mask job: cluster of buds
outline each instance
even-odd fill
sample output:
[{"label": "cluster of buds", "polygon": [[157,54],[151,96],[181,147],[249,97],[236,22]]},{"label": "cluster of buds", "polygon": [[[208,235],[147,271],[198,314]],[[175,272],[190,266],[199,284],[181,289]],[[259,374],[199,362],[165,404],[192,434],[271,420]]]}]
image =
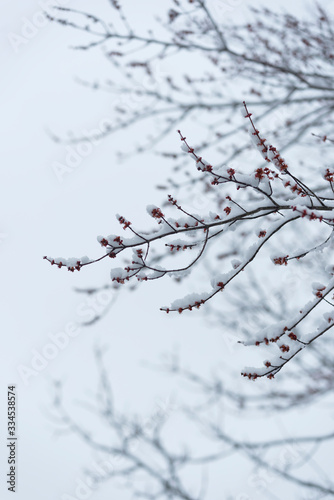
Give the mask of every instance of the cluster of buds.
[{"label": "cluster of buds", "polygon": [[286,164],[284,159],[282,158],[280,154],[274,146],[270,145],[267,149],[267,153],[268,155],[266,159],[268,160],[266,161],[272,162],[280,172],[284,172],[288,169],[288,165]]},{"label": "cluster of buds", "polygon": [[114,281],[118,283],[119,284],[124,284],[126,279],[128,281],[129,281],[129,277],[123,278],[118,277],[114,277],[113,279],[112,277],[112,281]]},{"label": "cluster of buds", "polygon": [[284,187],[289,187],[292,193],[293,192],[295,194],[302,196],[300,197],[305,197],[306,195],[306,194],[300,186],[296,183],[292,185],[290,181],[286,181],[288,182],[285,182]]},{"label": "cluster of buds", "polygon": [[[193,308],[195,308],[199,309],[205,302],[205,300],[203,299],[199,301],[195,301],[194,304],[189,304],[185,307],[179,307],[177,310],[180,315],[183,311],[188,310],[192,311]],[[169,308],[165,308],[167,309],[163,309],[167,314],[172,310]]]},{"label": "cluster of buds", "polygon": [[80,261],[78,261],[76,266],[72,266],[68,267],[68,271],[74,272],[75,270],[80,271],[81,267],[82,267],[80,263]]},{"label": "cluster of buds", "polygon": [[329,182],[334,182],[334,172],[329,170],[329,167],[328,169],[327,167],[326,172],[324,175],[324,179],[328,181]]},{"label": "cluster of buds", "polygon": [[128,266],[124,268],[127,273],[131,272],[129,271],[133,271],[136,269],[129,267],[131,266]]},{"label": "cluster of buds", "polygon": [[[267,142],[265,138],[261,138],[259,130],[255,126],[253,121],[251,117],[253,115],[249,113],[245,102],[243,102],[244,107],[246,111],[246,115],[243,116],[249,119],[253,130],[251,133],[257,139],[256,146],[260,151],[264,159],[268,162],[274,164],[278,171],[282,174],[288,173],[288,166],[285,161],[281,156],[278,150],[272,145],[267,145],[266,142]],[[275,173],[267,168],[258,168],[255,172],[255,178],[262,179],[266,176],[271,180],[276,179],[279,177],[277,173]],[[290,181],[284,182],[284,187],[289,187],[292,192],[302,197],[308,196],[306,191],[299,185],[296,183],[292,185]]]},{"label": "cluster of buds", "polygon": [[168,201],[173,205],[178,207],[179,208],[180,208],[177,203],[177,200],[175,199],[170,195],[168,195]]},{"label": "cluster of buds", "polygon": [[107,239],[106,238],[102,238],[100,241],[101,246],[106,247],[110,244],[109,243]]},{"label": "cluster of buds", "polygon": [[[255,346],[258,346],[262,344],[263,342],[265,345],[269,345],[271,343],[277,343],[280,338],[289,330],[287,326],[286,325],[283,329],[281,334],[274,336],[276,337],[267,338],[269,337],[264,337],[262,341],[257,340],[256,342],[255,340]],[[293,338],[294,340],[297,339],[297,338],[291,331],[291,335],[287,335],[291,338]],[[295,338],[295,339],[292,337],[294,336]]]},{"label": "cluster of buds", "polygon": [[[301,196],[306,196],[306,192],[305,194],[304,192],[300,186],[297,185],[299,184],[295,184],[290,188],[293,193],[296,193]],[[290,183],[286,182],[286,185]]]},{"label": "cluster of buds", "polygon": [[178,251],[182,249],[182,250],[191,249],[192,249],[194,245],[182,245],[166,244],[165,246],[169,247],[171,252],[175,251],[174,250]]},{"label": "cluster of buds", "polygon": [[250,380],[256,380],[258,378],[258,374],[256,373],[252,373],[242,372],[241,375],[248,378]]},{"label": "cluster of buds", "polygon": [[[291,192],[298,195],[298,196],[305,197],[307,196],[307,192],[299,185],[295,182],[293,185],[290,181],[287,181],[283,183],[283,185],[285,188],[289,188]],[[277,177],[279,176],[274,176]]]},{"label": "cluster of buds", "polygon": [[179,135],[181,140],[184,144],[188,153],[194,156],[197,166],[197,170],[204,172],[208,172],[212,173],[213,168],[212,165],[206,164],[203,159],[202,157],[196,155],[194,148],[190,147],[187,143],[186,141],[186,137],[182,136],[182,134],[180,130],[178,130]]},{"label": "cluster of buds", "polygon": [[[241,374],[253,380],[258,377],[265,376],[270,379],[274,378],[274,375],[278,373],[282,367],[290,359],[287,359],[282,356],[279,357],[282,361],[278,366],[274,366],[269,360],[264,361],[264,366],[269,369],[266,373],[262,373],[258,374],[245,372]],[[290,339],[294,341],[299,341],[296,334],[292,330],[291,332],[286,325],[282,330],[280,334],[274,337],[269,338],[265,336],[262,341],[257,341],[254,343],[257,347],[262,344],[268,345],[271,343],[276,343],[285,335]],[[286,353],[290,351],[290,346],[284,342],[277,345],[281,352]],[[254,379],[254,375],[258,375],[255,377]]]},{"label": "cluster of buds", "polygon": [[[267,142],[265,138],[261,138],[259,130],[255,126],[253,121],[251,117],[253,113],[249,113],[245,102],[243,102],[244,107],[246,111],[246,115],[243,116],[249,120],[253,130],[252,135],[255,136],[258,141],[256,144],[257,148],[261,151],[262,155],[267,162],[273,163],[278,170],[282,173],[286,173],[288,166],[283,159],[278,151],[275,147],[271,145],[267,146],[266,143]],[[258,174],[258,175],[262,175],[262,172]],[[262,170],[261,168],[257,170]]]},{"label": "cluster of buds", "polygon": [[274,258],[273,261],[275,265],[287,265],[288,261],[288,259],[289,255],[286,255],[286,256]]},{"label": "cluster of buds", "polygon": [[278,174],[277,174],[272,171],[267,167],[263,168],[260,168],[256,169],[255,174],[255,178],[257,178],[260,180],[266,177],[270,180],[274,180],[273,179],[278,177]]},{"label": "cluster of buds", "polygon": [[228,170],[227,168],[227,173],[229,176],[230,180],[232,180],[233,175],[234,177],[235,171],[233,168],[229,168]]},{"label": "cluster of buds", "polygon": [[117,243],[119,243],[119,245],[123,245],[123,240],[119,237],[121,236],[116,236],[113,241]]},{"label": "cluster of buds", "polygon": [[[53,259],[51,259],[50,262],[51,265],[57,265],[58,268],[67,267],[68,271],[74,272],[76,270],[80,271],[80,270],[82,266],[81,262],[78,260],[75,266],[66,266],[66,264],[61,261],[59,262],[57,262]],[[45,256],[42,258],[48,260],[47,256]]]},{"label": "cluster of buds", "polygon": [[309,220],[317,220],[322,223],[323,217],[321,214],[320,216],[316,214],[312,211],[310,213],[307,209],[299,210],[296,206],[292,206],[292,210],[297,212],[300,213],[302,218],[308,217]]},{"label": "cluster of buds", "polygon": [[[157,207],[158,208],[153,208],[151,212],[152,217],[157,219],[161,219],[165,216],[164,215],[161,210],[161,209]],[[159,220],[159,223],[161,223],[161,220]]]},{"label": "cluster of buds", "polygon": [[[199,221],[197,221],[198,220],[196,220],[193,225],[189,225],[188,223],[185,223],[181,225],[179,222],[175,221],[175,223],[174,223],[177,229],[178,228],[183,227],[187,229],[187,228],[194,227],[198,227],[199,225]],[[201,220],[200,222],[203,223],[204,223],[204,220]]]},{"label": "cluster of buds", "polygon": [[316,297],[321,298],[323,297],[323,293],[322,292],[327,288],[324,286],[321,286],[317,287],[314,293]]},{"label": "cluster of buds", "polygon": [[[121,271],[119,275],[112,276],[111,279],[112,281],[117,283],[120,284],[125,284],[126,281],[130,281],[130,279],[136,275],[139,269],[136,267],[137,268],[132,268],[128,266],[124,268],[124,269],[127,274],[125,276],[121,269],[120,271]],[[128,274],[131,273],[132,271],[132,274]]]},{"label": "cluster of buds", "polygon": [[69,259],[65,259],[61,258],[55,259],[52,258],[47,256],[43,256],[43,259],[47,260],[51,265],[55,265],[56,266],[60,269],[64,267],[66,267],[70,272],[74,272],[75,270],[80,271],[83,266],[89,264],[89,260],[86,256],[79,260],[74,258]]},{"label": "cluster of buds", "polygon": [[[111,247],[111,251],[107,254],[110,258],[114,258],[116,257],[116,253],[113,251],[113,247],[112,246],[106,238],[99,238],[100,245],[103,247],[107,247],[107,246]],[[123,239],[122,241],[118,235],[113,241],[118,242],[121,246],[123,242]]]},{"label": "cluster of buds", "polygon": [[119,215],[118,220],[121,225],[123,225],[123,229],[127,229],[131,224],[131,222],[127,221],[124,217],[120,216]]}]

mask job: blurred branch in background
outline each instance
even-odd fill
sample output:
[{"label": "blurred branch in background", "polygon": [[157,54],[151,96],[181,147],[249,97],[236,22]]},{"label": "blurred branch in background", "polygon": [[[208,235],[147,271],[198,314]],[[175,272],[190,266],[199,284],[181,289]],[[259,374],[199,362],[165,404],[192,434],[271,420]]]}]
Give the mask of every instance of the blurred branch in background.
[{"label": "blurred branch in background", "polygon": [[[95,459],[92,466],[85,469],[82,481],[94,491],[107,481],[113,480],[119,488],[129,490],[131,498],[196,500],[206,498],[211,494],[215,496],[217,492],[211,491],[206,470],[213,466],[222,478],[227,462],[237,454],[249,464],[248,490],[232,498],[254,498],[248,495],[253,487],[258,494],[263,493],[273,498],[281,498],[267,491],[273,482],[279,480],[286,482],[290,492],[298,493],[300,498],[307,496],[316,498],[334,495],[334,483],[318,465],[314,457],[320,449],[333,446],[334,433],[317,432],[313,434],[263,440],[247,440],[236,437],[228,431],[217,416],[241,408],[239,395],[224,388],[220,381],[209,382],[180,368],[174,371],[179,377],[191,380],[191,392],[197,391],[204,399],[194,407],[186,404],[179,405],[169,400],[162,402],[149,417],[143,418],[137,415],[130,416],[119,413],[115,407],[107,369],[100,349],[95,349],[96,363],[99,373],[99,384],[95,399],[84,401],[84,406],[94,412],[96,421],[93,429],[87,429],[81,417],[69,413],[63,400],[63,389],[61,383],[55,383],[55,395],[53,405],[53,417],[60,432],[71,432],[93,452]],[[188,436],[188,442],[175,444],[173,434]],[[199,433],[204,437],[205,444],[196,442]],[[103,438],[96,437],[102,432]],[[246,421],[247,426],[253,425]]]},{"label": "blurred branch in background", "polygon": [[[252,10],[253,22],[245,24],[238,24],[238,8],[235,9],[235,22],[224,24],[223,2],[192,1],[180,0],[158,20],[159,24],[147,32],[141,32],[140,27],[130,26],[121,2],[111,14],[112,21],[98,18],[93,14],[59,6],[51,20],[69,28],[83,31],[89,40],[86,44],[75,46],[76,50],[89,50],[101,46],[112,73],[119,76],[101,82],[97,74],[91,83],[78,78],[78,82],[97,91],[107,92],[116,97],[124,96],[124,107],[117,100],[113,110],[114,126],[105,130],[101,135],[109,135],[121,129],[130,129],[135,123],[144,121],[143,128],[149,136],[132,154],[137,154],[154,147],[178,127],[199,124],[202,138],[194,147],[204,152],[208,149],[212,155],[215,147],[223,164],[238,160],[240,163],[246,159],[249,145],[240,145],[240,132],[245,128],[235,113],[245,95],[251,110],[256,110],[258,122],[264,132],[270,131],[277,140],[281,151],[299,146],[315,148],[309,133],[320,130],[326,135],[333,122],[333,21],[320,5],[316,3],[312,20],[300,19],[285,13],[277,13],[267,8]],[[180,152],[161,149],[158,153],[176,159],[180,156]],[[69,141],[81,141],[88,138],[70,135]],[[173,186],[180,183],[180,179],[173,178]],[[197,182],[193,174],[187,182]],[[183,158],[181,168],[185,168]]]}]

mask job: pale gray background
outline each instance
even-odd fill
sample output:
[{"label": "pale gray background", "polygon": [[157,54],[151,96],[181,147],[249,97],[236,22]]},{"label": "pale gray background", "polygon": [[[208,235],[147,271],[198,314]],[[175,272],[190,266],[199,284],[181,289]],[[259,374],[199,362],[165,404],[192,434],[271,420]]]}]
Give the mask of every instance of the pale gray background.
[{"label": "pale gray background", "polygon": [[[1,324],[2,346],[1,352],[0,435],[5,436],[5,408],[7,383],[16,383],[18,396],[18,500],[60,500],[65,493],[73,495],[77,480],[83,476],[82,467],[92,464],[92,455],[72,436],[55,435],[55,426],[48,417],[52,378],[63,379],[68,399],[82,399],[95,387],[96,371],[91,348],[98,343],[109,346],[107,358],[116,398],[121,409],[139,411],[149,416],[155,407],[157,398],[166,399],[176,390],[166,377],[158,377],[140,364],[142,360],[156,361],[161,352],[177,346],[184,360],[192,366],[202,366],[204,371],[223,361],[238,373],[246,360],[244,351],[236,348],[233,359],[224,355],[226,348],[219,328],[208,328],[204,316],[167,316],[159,311],[160,306],[179,296],[180,290],[167,279],[142,286],[135,295],[123,290],[108,316],[92,328],[85,329],[37,376],[30,379],[27,387],[18,376],[18,365],[30,365],[33,349],[41,350],[49,341],[48,334],[63,330],[70,321],[80,321],[75,309],[86,300],[72,291],[74,286],[97,285],[108,281],[109,262],[94,266],[74,275],[63,270],[58,271],[42,260],[44,254],[59,256],[98,256],[101,252],[96,240],[96,235],[118,232],[119,228],[114,216],[117,211],[144,228],[148,220],[145,208],[148,203],[160,204],[161,196],[153,187],[164,179],[170,165],[150,154],[117,164],[114,151],[135,141],[135,130],[106,139],[60,184],[52,169],[54,161],[65,161],[66,147],[52,142],[45,131],[50,129],[60,134],[69,129],[92,129],[105,117],[112,116],[107,94],[96,94],[76,85],[73,76],[108,75],[108,67],[98,49],[87,53],[69,50],[69,46],[80,38],[77,34],[49,23],[38,31],[27,44],[14,51],[8,40],[9,33],[20,34],[25,18],[31,20],[40,9],[39,3],[31,0],[15,2],[2,0],[1,31],[1,168],[0,269],[2,293]],[[131,17],[145,26],[150,24],[155,13],[163,11],[168,2],[148,0],[138,2],[128,0],[123,2]],[[224,490],[248,492],[247,473],[241,475],[235,465],[224,479]],[[286,6],[294,14],[306,9],[309,3],[302,1],[265,1],[267,7]],[[113,485],[107,484],[88,498],[131,498],[126,491],[114,493]],[[5,446],[2,438],[0,451],[1,463],[1,498],[12,498],[6,490],[5,477],[7,471]],[[247,15],[245,7],[262,2],[243,1],[229,16],[243,20]],[[112,13],[107,0],[98,0],[91,11]],[[70,6],[90,10],[91,2],[72,0]],[[283,432],[280,419],[273,419],[273,436]],[[325,424],[326,408],[317,408],[315,417]],[[334,11],[332,0],[322,2]],[[86,422],[95,420],[87,413]],[[304,424],[299,413],[299,426]],[[247,421],[244,435],[248,436]]]}]

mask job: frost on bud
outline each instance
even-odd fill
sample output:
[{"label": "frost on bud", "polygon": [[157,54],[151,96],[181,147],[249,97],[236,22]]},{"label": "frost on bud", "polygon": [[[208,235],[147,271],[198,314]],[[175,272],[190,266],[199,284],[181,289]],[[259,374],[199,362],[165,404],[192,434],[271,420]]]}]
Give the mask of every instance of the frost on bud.
[{"label": "frost on bud", "polygon": [[319,283],[312,283],[313,292],[316,297],[321,298],[323,297],[323,292],[326,288],[327,287]]},{"label": "frost on bud", "polygon": [[164,215],[159,207],[157,207],[154,205],[148,205],[147,208],[147,212],[154,218],[158,220],[161,222],[159,219],[161,219],[165,216]]}]

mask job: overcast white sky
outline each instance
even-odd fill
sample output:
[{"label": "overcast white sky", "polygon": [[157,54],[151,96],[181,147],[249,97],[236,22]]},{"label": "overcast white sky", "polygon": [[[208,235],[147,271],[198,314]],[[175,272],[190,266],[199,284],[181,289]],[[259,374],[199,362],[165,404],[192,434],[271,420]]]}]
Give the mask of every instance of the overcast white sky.
[{"label": "overcast white sky", "polygon": [[[218,328],[212,329],[196,317],[168,317],[159,311],[159,307],[177,297],[179,292],[170,281],[159,281],[142,288],[134,296],[123,290],[107,317],[93,327],[84,329],[38,374],[27,378],[26,385],[18,373],[22,366],[30,367],[36,350],[40,353],[50,341],[50,336],[85,318],[79,314],[100,304],[88,304],[83,296],[72,292],[75,286],[98,285],[108,280],[108,265],[102,264],[75,275],[54,269],[41,259],[43,255],[99,255],[96,235],[116,232],[118,228],[113,214],[119,213],[143,225],[148,221],[145,208],[148,203],[159,203],[161,196],[153,187],[165,177],[166,162],[157,163],[152,154],[144,159],[131,158],[120,165],[115,160],[115,149],[126,148],[126,135],[109,138],[97,146],[61,184],[52,169],[55,161],[64,162],[67,151],[64,145],[54,144],[46,133],[47,128],[59,133],[72,129],[91,129],[111,113],[107,95],[92,93],[74,83],[74,76],[106,74],[105,60],[98,52],[86,53],[72,51],[68,48],[75,39],[75,33],[47,23],[33,32],[29,41],[14,49],[8,37],[12,34],[20,35],[30,21],[38,19],[41,3],[31,0],[15,2],[2,0],[1,31],[1,75],[0,88],[1,110],[0,265],[1,287],[1,347],[0,436],[6,435],[5,407],[7,383],[16,383],[18,404],[18,492],[16,498],[20,500],[61,500],[65,494],[73,495],[84,466],[92,463],[92,455],[72,436],[55,435],[55,426],[48,416],[52,378],[62,379],[70,399],[83,399],[95,386],[97,375],[91,348],[98,343],[108,346],[107,359],[116,399],[122,409],[140,411],[148,415],[154,410],[156,398],[167,399],[175,389],[166,378],[158,377],[139,363],[143,360],[157,361],[160,353],[178,346],[183,357],[194,366],[203,365],[210,368],[219,362],[225,346]],[[154,12],[163,10],[167,0],[161,2],[124,0],[137,24],[149,25]],[[3,438],[0,453],[0,498],[11,498],[6,489],[7,456]],[[309,3],[302,1],[271,1],[264,2],[268,7],[286,6],[296,14]],[[98,500],[111,497],[112,488],[108,485],[96,491],[89,497]],[[259,2],[241,1],[231,15],[243,19],[247,5]],[[110,12],[108,0],[99,0],[93,3],[98,12]],[[242,492],[244,478],[232,474],[229,479],[232,491],[238,483]],[[91,2],[71,0],[71,6],[89,10]],[[235,363],[242,367],[244,353],[236,349]],[[112,498],[131,498],[123,491]],[[329,8],[333,8],[334,1],[323,1]],[[93,422],[93,417],[88,415],[86,422]]]}]

